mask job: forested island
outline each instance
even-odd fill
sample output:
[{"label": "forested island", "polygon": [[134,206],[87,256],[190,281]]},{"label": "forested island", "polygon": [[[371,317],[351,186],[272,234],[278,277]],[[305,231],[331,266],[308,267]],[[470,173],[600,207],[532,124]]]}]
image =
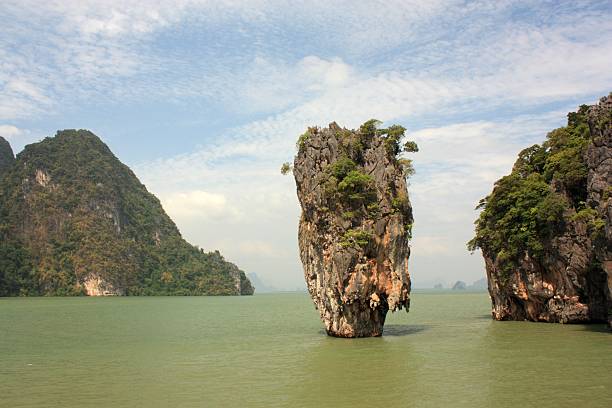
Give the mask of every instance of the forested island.
[{"label": "forested island", "polygon": [[531,146],[521,152],[510,174],[497,181],[491,194],[480,202],[481,213],[476,223],[476,236],[467,244],[470,250],[481,249],[484,257],[493,306],[492,313],[494,318],[500,320],[527,320],[570,323],[612,321],[612,94],[593,106],[582,105],[576,112],[569,113],[567,126],[551,131],[543,144]]},{"label": "forested island", "polygon": [[15,158],[8,142],[0,137],[0,296],[137,295],[251,295],[254,289],[243,271],[228,261],[217,251],[207,253],[185,241],[174,223],[164,211],[158,199],[148,191],[127,166],[120,162],[97,136],[86,130],[64,130],[38,143],[29,145]]}]

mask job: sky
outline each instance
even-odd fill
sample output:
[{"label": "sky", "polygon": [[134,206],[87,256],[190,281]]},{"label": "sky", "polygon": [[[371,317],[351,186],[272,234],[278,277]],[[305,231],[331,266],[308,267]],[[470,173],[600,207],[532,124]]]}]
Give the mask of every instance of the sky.
[{"label": "sky", "polygon": [[608,1],[343,1],[183,0],[169,1],[5,0],[0,3],[0,134],[9,140],[15,151],[67,127],[90,129],[104,140],[120,160],[129,165],[152,193],[156,194],[187,240],[207,250],[219,249],[226,258],[280,290],[305,288],[297,244],[297,228],[300,210],[292,177],[279,175],[280,164],[293,159],[296,139],[310,125],[324,126],[333,121],[351,129],[371,118],[407,127],[407,138],[417,142],[421,150],[413,156],[416,173],[408,182],[415,217],[410,267],[414,287],[432,287],[435,283],[472,282],[485,276],[481,254],[466,251],[466,243],[472,236],[476,202],[489,193],[495,180],[508,173],[519,150],[544,140],[547,132],[566,123],[566,114],[581,104],[592,104],[612,90],[612,3]]}]

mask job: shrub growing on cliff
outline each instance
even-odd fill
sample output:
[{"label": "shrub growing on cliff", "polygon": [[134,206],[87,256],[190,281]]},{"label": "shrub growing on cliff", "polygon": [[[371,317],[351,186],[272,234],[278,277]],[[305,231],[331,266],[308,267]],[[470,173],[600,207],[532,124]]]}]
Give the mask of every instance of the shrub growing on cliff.
[{"label": "shrub growing on cliff", "polygon": [[372,234],[370,232],[360,229],[348,229],[343,235],[340,241],[340,245],[344,248],[354,246],[363,247],[367,246],[370,242],[372,238]]},{"label": "shrub growing on cliff", "polygon": [[357,167],[357,164],[352,160],[345,156],[344,156],[339,159],[331,164],[328,168],[330,173],[339,180],[343,180],[347,175]]},{"label": "shrub growing on cliff", "polygon": [[391,203],[394,210],[402,212],[406,210],[406,209],[410,207],[408,198],[403,192],[399,192],[397,196],[393,198]]},{"label": "shrub growing on cliff", "polygon": [[589,207],[585,207],[569,218],[573,221],[579,221],[585,223],[589,229],[590,235],[592,240],[603,238],[603,230],[605,226],[605,221],[599,217],[597,210]]},{"label": "shrub growing on cliff", "polygon": [[309,128],[306,132],[299,136],[298,140],[296,144],[297,149],[300,150],[304,145],[306,141],[310,136],[311,138],[311,129]]},{"label": "shrub growing on cliff", "polygon": [[359,130],[360,134],[361,134],[367,137],[374,137],[377,133],[378,125],[379,127],[382,123],[382,122],[376,119],[370,119],[361,125]]},{"label": "shrub growing on cliff", "polygon": [[406,141],[403,146],[403,149],[400,149],[400,144],[401,140],[405,135],[406,128],[400,125],[392,125],[387,128],[378,130],[378,133],[384,136],[385,146],[389,155],[396,157],[401,151],[411,153],[418,152],[418,147],[415,141]]},{"label": "shrub growing on cliff", "polygon": [[412,160],[410,159],[405,158],[401,158],[397,160],[399,164],[402,167],[404,176],[406,178],[408,178],[414,175],[415,171]]},{"label": "shrub growing on cliff", "polygon": [[419,150],[418,145],[413,141],[406,141],[404,145],[404,151],[407,152],[418,152]]},{"label": "shrub growing on cliff", "polygon": [[403,126],[399,125],[393,125],[388,128],[381,130],[380,133],[386,135],[385,140],[385,147],[390,155],[395,156],[400,152],[400,140],[404,135],[406,130]]},{"label": "shrub growing on cliff", "polygon": [[404,228],[407,234],[408,238],[408,239],[412,239],[412,231],[413,225],[412,223],[408,223],[404,225]]},{"label": "shrub growing on cliff", "polygon": [[356,170],[351,170],[338,184],[338,190],[345,198],[349,198],[352,200],[358,200],[362,201],[370,197],[373,192],[373,180],[371,176],[360,171]]},{"label": "shrub growing on cliff", "polygon": [[282,175],[286,175],[292,171],[292,167],[290,163],[288,162],[286,162],[282,164],[280,171]]},{"label": "shrub growing on cliff", "polygon": [[362,172],[354,161],[345,156],[339,159],[328,166],[324,174],[325,181],[323,183],[324,191],[329,198],[338,198],[341,203],[348,204],[352,201],[359,202],[370,202],[375,195],[373,188],[373,180],[371,176]]}]

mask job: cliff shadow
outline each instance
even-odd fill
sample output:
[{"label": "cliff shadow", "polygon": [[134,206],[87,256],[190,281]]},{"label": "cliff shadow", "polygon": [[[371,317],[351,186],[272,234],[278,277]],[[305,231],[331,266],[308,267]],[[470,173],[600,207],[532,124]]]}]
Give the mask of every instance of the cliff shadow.
[{"label": "cliff shadow", "polygon": [[604,323],[591,323],[593,324],[589,324],[581,325],[583,331],[586,331],[604,333],[612,334],[612,329],[611,329]]},{"label": "cliff shadow", "polygon": [[[384,328],[382,337],[395,337],[406,336],[418,333],[429,329],[431,327],[427,325],[402,325],[392,324],[390,325],[385,325]],[[319,334],[327,335],[326,331],[323,329],[319,330]],[[377,337],[364,337],[360,339],[369,339]],[[331,336],[329,337],[336,338]]]},{"label": "cliff shadow", "polygon": [[404,325],[392,324],[390,325],[385,325],[383,333],[383,337],[388,336],[386,337],[396,336],[398,337],[403,336],[407,336],[419,333],[427,330],[431,327],[427,325]]}]

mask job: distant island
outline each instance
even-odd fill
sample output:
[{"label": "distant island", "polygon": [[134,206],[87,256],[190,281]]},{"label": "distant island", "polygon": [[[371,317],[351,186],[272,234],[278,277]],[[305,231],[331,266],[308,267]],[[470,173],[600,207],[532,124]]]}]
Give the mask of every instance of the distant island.
[{"label": "distant island", "polygon": [[244,272],[228,261],[217,251],[207,253],[185,241],[174,223],[164,211],[158,199],[145,188],[130,169],[119,161],[97,136],[86,130],[64,130],[38,143],[29,145],[15,158],[8,142],[0,137],[0,296],[133,295],[251,295],[255,290]]},{"label": "distant island", "polygon": [[[475,281],[471,284],[466,283],[465,281],[459,280],[449,285],[447,289],[449,288],[456,291],[487,291],[487,278],[482,278]],[[441,290],[446,288],[443,283],[437,283],[433,285],[433,289]]]},{"label": "distant island", "polygon": [[452,287],[452,290],[465,290],[467,289],[467,285],[465,282],[461,281],[456,281]]},{"label": "distant island", "polygon": [[246,274],[251,283],[254,288],[256,288],[258,294],[265,293],[270,293],[282,291],[273,286],[269,285],[261,278],[255,273],[251,272]]}]

